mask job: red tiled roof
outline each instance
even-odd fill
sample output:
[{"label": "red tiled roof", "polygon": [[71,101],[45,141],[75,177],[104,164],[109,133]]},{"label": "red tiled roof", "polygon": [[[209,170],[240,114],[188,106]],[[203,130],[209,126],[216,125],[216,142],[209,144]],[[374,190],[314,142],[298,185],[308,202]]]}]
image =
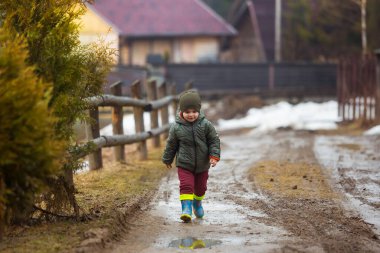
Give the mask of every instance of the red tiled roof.
[{"label": "red tiled roof", "polygon": [[233,35],[236,33],[235,29],[231,26],[200,0],[95,0],[95,4],[88,6],[101,16],[121,34],[131,37],[170,36],[184,36],[207,35]]}]

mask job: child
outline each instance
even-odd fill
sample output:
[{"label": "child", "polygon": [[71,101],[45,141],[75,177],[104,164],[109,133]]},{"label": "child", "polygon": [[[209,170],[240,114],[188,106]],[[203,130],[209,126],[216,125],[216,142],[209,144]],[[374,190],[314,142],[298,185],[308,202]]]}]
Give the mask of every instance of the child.
[{"label": "child", "polygon": [[169,169],[176,155],[176,163],[180,185],[180,197],[182,208],[181,220],[187,222],[191,221],[192,215],[192,209],[194,209],[194,213],[197,218],[203,218],[204,212],[201,201],[204,197],[207,187],[208,172],[210,165],[214,167],[220,159],[220,140],[216,131],[212,124],[206,118],[201,110],[201,100],[199,94],[194,91],[186,91],[180,96],[179,103],[179,112],[176,117],[176,122],[171,126],[167,143],[162,160]]}]

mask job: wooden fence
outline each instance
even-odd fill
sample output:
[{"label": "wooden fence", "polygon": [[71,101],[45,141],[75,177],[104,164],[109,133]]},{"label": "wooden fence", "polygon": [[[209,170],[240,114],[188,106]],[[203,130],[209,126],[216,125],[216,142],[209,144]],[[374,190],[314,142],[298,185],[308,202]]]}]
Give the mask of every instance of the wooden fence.
[{"label": "wooden fence", "polygon": [[216,64],[167,64],[167,71],[168,78],[177,84],[181,84],[190,79],[194,79],[194,86],[201,91],[204,96],[210,95],[225,94],[229,95],[234,94],[256,94],[265,97],[287,97],[324,96],[331,97],[336,96],[336,86],[337,64],[291,63],[218,63]]},{"label": "wooden fence", "polygon": [[341,60],[338,66],[337,95],[339,107],[338,110],[339,114],[343,119],[343,121],[349,121],[358,119],[362,119],[365,121],[369,121],[380,120],[379,116],[380,110],[380,96],[378,90],[379,89],[378,84],[379,81],[376,77],[376,69],[377,63],[375,55],[367,55],[360,57],[348,57]]},{"label": "wooden fence", "polygon": [[[138,80],[131,85],[131,97],[122,96],[122,82],[117,82],[110,86],[112,95],[105,95],[88,98],[91,108],[89,113],[92,123],[87,125],[86,129],[87,137],[96,147],[96,151],[89,155],[89,164],[90,170],[98,169],[103,167],[102,156],[102,148],[107,147],[113,147],[115,159],[119,161],[125,160],[124,145],[129,144],[138,143],[138,153],[140,159],[147,159],[147,147],[146,140],[153,137],[153,147],[160,147],[160,135],[166,136],[169,129],[169,112],[168,107],[172,103],[174,114],[177,110],[178,102],[175,85],[169,85],[165,82],[158,83],[154,80],[147,82],[146,89],[147,100],[143,100],[142,92],[143,88],[142,81]],[[112,118],[113,136],[100,136],[99,121],[99,106],[112,106]],[[136,134],[130,135],[125,135],[123,131],[123,106],[133,107]],[[144,125],[144,120],[143,116],[144,112],[150,112],[151,130],[145,132]],[[160,111],[162,125],[160,127],[158,117]],[[88,154],[83,153],[78,157],[83,157]],[[191,88],[191,83],[185,87]]]},{"label": "wooden fence", "polygon": [[[182,90],[185,83],[189,80],[194,80],[194,87],[201,92],[204,97],[216,95],[247,94],[255,94],[265,97],[292,97],[319,96],[336,97],[337,71],[337,64],[292,63],[215,63],[205,64],[169,64],[164,66],[166,78],[177,84],[178,90]],[[130,66],[117,66],[108,77],[109,83],[113,83],[116,80],[125,80],[126,83],[132,83],[131,79],[140,79],[148,75],[147,69]],[[124,93],[128,93],[127,87],[124,87]],[[105,92],[109,92],[109,87],[106,87]]]}]

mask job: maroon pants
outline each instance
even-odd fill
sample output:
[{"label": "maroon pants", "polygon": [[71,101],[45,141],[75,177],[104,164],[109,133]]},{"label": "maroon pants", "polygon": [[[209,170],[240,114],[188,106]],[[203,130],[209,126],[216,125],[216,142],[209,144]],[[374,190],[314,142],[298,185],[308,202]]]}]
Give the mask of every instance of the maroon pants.
[{"label": "maroon pants", "polygon": [[178,175],[180,183],[180,194],[194,194],[199,197],[200,197],[204,196],[207,189],[208,171],[196,174],[185,169],[178,167]]}]

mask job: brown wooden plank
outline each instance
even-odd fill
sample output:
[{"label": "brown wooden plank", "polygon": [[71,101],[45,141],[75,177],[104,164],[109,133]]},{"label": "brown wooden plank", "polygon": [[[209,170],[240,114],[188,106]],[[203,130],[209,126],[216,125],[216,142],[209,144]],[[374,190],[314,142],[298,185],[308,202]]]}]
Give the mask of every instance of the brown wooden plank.
[{"label": "brown wooden plank", "polygon": [[[166,82],[163,82],[158,88],[158,98],[163,99],[165,99],[165,97],[168,101],[168,103],[161,108],[160,111],[161,121],[162,125],[167,125],[169,122],[169,118],[168,105],[170,104],[173,99],[171,96],[167,96],[168,94],[167,90],[167,86]],[[165,140],[168,136],[168,132],[164,132],[162,135],[162,136]]]},{"label": "brown wooden plank", "polygon": [[[112,120],[113,134],[116,135],[122,135],[124,134],[123,127],[123,107],[117,105],[112,107]],[[117,146],[113,147],[114,156],[116,161],[125,161],[125,150],[124,145],[119,145],[121,146]],[[115,96],[122,96],[122,84],[123,83],[119,82],[110,87],[111,89],[111,93]]]},{"label": "brown wooden plank", "polygon": [[[147,96],[149,101],[153,101],[157,99],[157,87],[156,80],[152,80],[147,83]],[[159,127],[158,118],[158,110],[152,110],[150,113],[151,125],[151,129],[157,128]],[[153,146],[155,147],[159,147],[160,145],[160,138],[159,136],[155,136],[157,137],[153,138]]]},{"label": "brown wooden plank", "polygon": [[[90,141],[99,137],[100,136],[99,125],[99,116],[98,107],[96,107],[89,110],[89,116],[92,122],[88,122],[86,128],[87,140]],[[102,157],[102,153],[101,149],[97,149],[96,151],[89,155],[89,166],[90,170],[95,170],[99,169],[103,167]]]},{"label": "brown wooden plank", "polygon": [[[140,107],[134,107],[133,110],[134,113],[135,127],[136,134],[142,133],[145,131],[144,122],[144,116],[143,118],[144,110]],[[131,93],[133,98],[138,99],[142,99],[142,89],[141,80],[140,82],[139,80],[134,82],[131,86]],[[144,160],[147,159],[148,154],[146,140],[142,140],[142,141],[138,143],[138,155],[140,160]]]}]

